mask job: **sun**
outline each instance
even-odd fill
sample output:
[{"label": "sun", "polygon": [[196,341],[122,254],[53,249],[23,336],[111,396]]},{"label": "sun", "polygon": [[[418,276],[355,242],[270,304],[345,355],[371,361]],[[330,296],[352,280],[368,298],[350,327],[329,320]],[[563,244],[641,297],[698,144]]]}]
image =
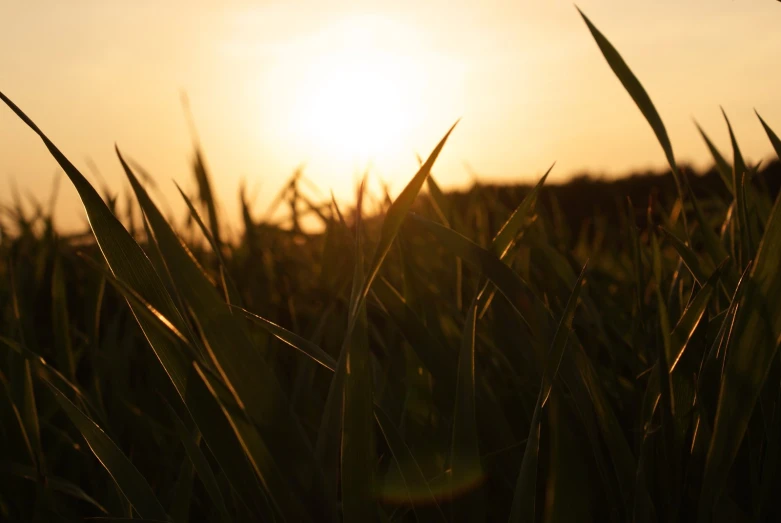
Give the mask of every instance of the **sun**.
[{"label": "sun", "polygon": [[290,122],[292,132],[310,147],[326,153],[333,158],[356,164],[375,161],[391,154],[398,154],[404,147],[408,135],[419,122],[422,113],[419,88],[414,80],[419,74],[415,57],[378,42],[376,26],[361,20],[341,25],[336,38],[326,39],[322,49],[308,60],[304,77],[295,96],[295,110]]}]

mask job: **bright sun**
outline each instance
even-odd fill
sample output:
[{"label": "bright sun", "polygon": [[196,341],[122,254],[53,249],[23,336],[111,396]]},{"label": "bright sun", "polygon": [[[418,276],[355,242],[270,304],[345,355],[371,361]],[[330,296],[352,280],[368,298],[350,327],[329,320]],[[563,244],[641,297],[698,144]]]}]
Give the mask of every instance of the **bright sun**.
[{"label": "bright sun", "polygon": [[311,57],[302,83],[296,97],[296,108],[291,122],[293,131],[311,147],[324,151],[333,158],[354,163],[371,162],[390,154],[395,154],[406,145],[406,136],[419,121],[421,113],[420,95],[415,80],[417,72],[415,62],[410,55],[401,54],[387,46],[378,45],[373,27],[363,22],[340,27],[338,38],[327,40],[319,54]]}]

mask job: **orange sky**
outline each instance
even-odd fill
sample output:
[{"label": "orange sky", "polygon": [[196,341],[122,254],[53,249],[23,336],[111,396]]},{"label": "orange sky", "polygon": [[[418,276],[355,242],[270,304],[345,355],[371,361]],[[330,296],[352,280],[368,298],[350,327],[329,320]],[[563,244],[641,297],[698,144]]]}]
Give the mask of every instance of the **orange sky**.
[{"label": "orange sky", "polygon": [[[457,118],[463,118],[435,166],[435,175],[446,188],[471,183],[465,162],[485,181],[529,181],[557,160],[552,181],[583,170],[612,175],[664,164],[664,157],[647,124],[608,67],[571,2],[487,1],[475,2],[349,1],[134,1],[52,1],[4,2],[0,10],[0,89],[26,111],[90,180],[86,159],[91,157],[114,190],[127,187],[113,152],[114,142],[155,176],[175,210],[184,212],[170,179],[194,188],[189,170],[190,140],[179,94],[186,89],[222,206],[235,217],[239,180],[258,190],[255,212],[259,215],[295,167],[305,162],[306,174],[326,192],[331,187],[339,198],[350,198],[357,174],[368,166],[397,192],[416,171],[415,152],[426,155]],[[771,125],[781,131],[781,4],[771,0],[713,0],[706,2],[583,0],[578,4],[619,50],[649,92],[666,125],[678,157],[704,167],[709,156],[691,120],[695,118],[726,153],[729,141],[718,107],[722,104],[730,117],[745,155],[755,161],[769,157],[771,149],[753,112],[755,107]],[[0,201],[7,201],[11,183],[46,200],[57,167],[39,140],[4,107],[0,107]],[[62,184],[57,216],[59,225],[70,228],[84,224],[83,212],[70,184]]]}]

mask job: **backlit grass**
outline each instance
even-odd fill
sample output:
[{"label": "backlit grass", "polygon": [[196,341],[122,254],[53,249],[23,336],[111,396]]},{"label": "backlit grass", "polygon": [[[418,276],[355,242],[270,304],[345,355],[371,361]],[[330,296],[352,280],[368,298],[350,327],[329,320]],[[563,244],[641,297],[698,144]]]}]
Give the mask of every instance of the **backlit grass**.
[{"label": "backlit grass", "polygon": [[[4,95],[0,97],[43,142],[80,194],[95,242],[59,236],[46,205],[29,214],[20,203],[6,210],[0,232],[0,520],[81,521],[83,517],[134,518],[155,521],[699,521],[776,520],[780,518],[781,382],[781,213],[757,166],[745,164],[732,129],[732,165],[701,130],[715,161],[723,196],[696,197],[687,173],[678,164],[661,118],[647,93],[610,42],[583,16],[601,52],[653,130],[675,179],[675,193],[643,202],[620,202],[620,221],[598,219],[578,232],[567,227],[567,209],[541,197],[547,174],[511,209],[479,187],[459,199],[440,190],[431,171],[453,128],[449,130],[395,201],[387,198],[379,215],[362,215],[363,188],[350,214],[332,201],[321,205],[303,199],[291,180],[290,205],[320,219],[323,233],[303,233],[295,213],[289,225],[258,220],[242,194],[243,219],[238,236],[224,234],[200,150],[193,169],[200,193],[192,199],[182,192],[192,218],[184,228],[170,224],[147,189],[146,175],[116,151],[144,222],[115,214],[116,197],[101,196],[35,124]],[[767,122],[759,118],[777,155],[781,144]]]}]

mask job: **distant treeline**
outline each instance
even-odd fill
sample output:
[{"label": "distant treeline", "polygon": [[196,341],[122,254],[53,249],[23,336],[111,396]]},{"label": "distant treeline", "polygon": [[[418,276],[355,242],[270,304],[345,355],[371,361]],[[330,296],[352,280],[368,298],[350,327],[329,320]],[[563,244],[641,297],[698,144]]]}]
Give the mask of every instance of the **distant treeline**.
[{"label": "distant treeline", "polygon": [[[656,200],[665,208],[669,208],[678,196],[672,172],[663,172],[648,171],[612,179],[595,178],[587,174],[578,175],[563,184],[546,183],[541,191],[540,198],[545,208],[549,210],[558,206],[570,230],[577,232],[585,221],[600,216],[612,221],[625,214],[629,197],[636,211],[637,227],[646,227],[646,211],[651,197]],[[472,191],[480,190],[487,197],[513,210],[531,189],[531,184],[481,184],[466,191],[454,191],[449,196],[456,210],[466,210],[472,197]],[[731,194],[714,167],[703,173],[690,168],[682,168],[698,200],[706,201],[715,198],[721,201],[730,200]],[[781,187],[781,162],[775,161],[761,168],[752,183],[767,189],[774,201]]]}]

